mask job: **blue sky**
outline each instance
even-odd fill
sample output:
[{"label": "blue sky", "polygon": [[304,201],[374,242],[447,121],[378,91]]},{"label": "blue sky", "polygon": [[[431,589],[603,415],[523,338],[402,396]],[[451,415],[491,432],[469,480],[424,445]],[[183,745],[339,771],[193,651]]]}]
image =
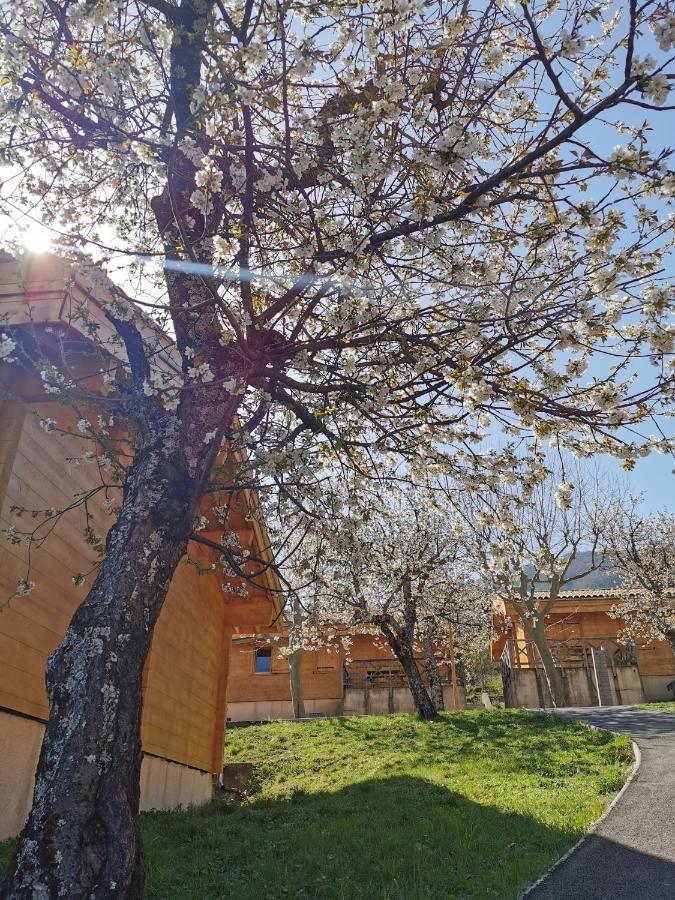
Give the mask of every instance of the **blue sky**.
[{"label": "blue sky", "polygon": [[[621,461],[604,455],[594,458],[603,467],[610,478],[622,478],[631,493],[644,495],[643,507],[646,512],[661,510],[675,511],[675,458],[654,451],[650,456],[637,460],[633,472],[624,473],[621,467]],[[638,127],[646,120],[651,127],[650,144],[653,150],[662,149],[672,145],[672,140],[675,133],[675,114],[668,110],[656,113],[635,107],[631,109],[623,108],[620,117],[626,123]],[[586,133],[596,151],[608,153],[615,144],[627,144],[627,138],[621,138],[614,130],[601,123],[592,123]],[[657,58],[662,57],[657,45],[647,30],[641,37],[641,54],[647,51]],[[673,435],[672,420],[660,417],[659,425],[668,438]],[[650,373],[649,366],[641,362],[634,366],[643,378],[649,378]],[[652,200],[652,204],[665,216],[668,211],[664,204]],[[664,274],[673,277],[672,258]],[[657,429],[646,426],[646,434]],[[673,103],[673,93],[668,102]]]},{"label": "blue sky", "polygon": [[[672,512],[675,511],[675,477],[673,473],[675,462],[672,457],[654,452],[648,457],[637,461],[635,468],[632,472],[625,474],[625,481],[632,494],[644,493],[644,501],[643,506],[646,512],[666,509]],[[619,461],[604,456],[599,459],[605,466],[609,476],[623,475]]]}]

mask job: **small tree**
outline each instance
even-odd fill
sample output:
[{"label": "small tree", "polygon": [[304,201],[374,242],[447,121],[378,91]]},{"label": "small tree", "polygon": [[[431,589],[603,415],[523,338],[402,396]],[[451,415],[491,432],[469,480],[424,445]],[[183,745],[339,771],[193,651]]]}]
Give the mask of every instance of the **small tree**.
[{"label": "small tree", "polygon": [[[335,487],[329,515],[314,518],[308,528],[302,558],[297,565],[299,577],[309,577],[309,585],[305,589],[305,601],[313,633],[321,632],[321,622],[347,621],[350,626],[376,626],[403,667],[418,713],[424,718],[433,718],[442,703],[442,692],[434,648],[447,642],[450,617],[458,607],[474,604],[480,588],[470,577],[461,557],[460,548],[449,527],[447,512],[436,506],[429,492],[408,486],[376,488],[357,478],[346,488],[343,482]],[[422,651],[431,692],[427,689],[415,658],[419,647]]]},{"label": "small tree", "polygon": [[475,602],[471,605],[460,604],[451,611],[452,639],[455,649],[456,659],[468,697],[470,692],[494,690],[494,677],[499,670],[491,660],[491,640],[493,632],[492,620],[494,593],[490,588],[489,583],[483,579],[479,582],[474,582],[474,590],[477,591]]},{"label": "small tree", "polygon": [[[466,495],[459,507],[467,545],[494,591],[495,595],[511,605],[517,613],[526,636],[535,646],[540,657],[551,696],[556,707],[566,705],[566,698],[557,663],[546,638],[546,621],[561,591],[607,564],[607,545],[613,524],[612,514],[619,504],[616,490],[595,472],[584,471],[579,464],[557,462],[547,469],[542,458],[532,466],[533,477],[515,487],[504,484],[485,485],[480,494]],[[507,474],[506,481],[513,481],[513,475]]]},{"label": "small tree", "polygon": [[623,585],[622,600],[609,613],[614,617],[626,620],[621,634],[630,639],[666,640],[675,654],[675,515],[663,511],[643,517],[633,508],[621,511],[615,517],[611,531],[611,548]]}]

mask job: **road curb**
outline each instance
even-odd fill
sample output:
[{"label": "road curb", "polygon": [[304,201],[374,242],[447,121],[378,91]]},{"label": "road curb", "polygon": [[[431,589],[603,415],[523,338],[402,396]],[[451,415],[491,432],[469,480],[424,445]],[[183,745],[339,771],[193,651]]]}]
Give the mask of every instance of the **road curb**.
[{"label": "road curb", "polygon": [[[518,900],[525,900],[583,845],[596,831],[613,810],[635,778],[641,765],[642,756],[638,744],[631,738],[634,761],[631,771],[625,783],[601,816],[591,824],[584,835],[535,882],[531,885],[519,896]],[[588,723],[584,723],[589,729],[601,731],[611,731]],[[611,732],[617,734],[619,732]]]}]

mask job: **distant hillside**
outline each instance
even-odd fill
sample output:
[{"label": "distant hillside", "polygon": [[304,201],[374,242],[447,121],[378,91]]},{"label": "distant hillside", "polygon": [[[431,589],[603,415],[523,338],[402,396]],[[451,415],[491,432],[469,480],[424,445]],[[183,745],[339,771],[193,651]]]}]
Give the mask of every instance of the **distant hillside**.
[{"label": "distant hillside", "polygon": [[[582,577],[563,587],[563,589],[601,589],[617,587],[621,585],[620,576],[613,570],[610,562],[601,568]],[[585,571],[589,568],[591,556],[590,550],[579,553],[567,573],[568,578]],[[546,583],[541,582],[541,589],[546,589]],[[533,571],[529,567],[528,576]]]}]

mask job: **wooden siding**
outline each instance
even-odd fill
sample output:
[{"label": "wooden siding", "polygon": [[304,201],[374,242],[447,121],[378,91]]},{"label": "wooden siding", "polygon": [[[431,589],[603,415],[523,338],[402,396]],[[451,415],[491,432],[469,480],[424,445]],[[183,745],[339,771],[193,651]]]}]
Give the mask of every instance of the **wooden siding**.
[{"label": "wooden siding", "polygon": [[[256,673],[254,669],[256,644],[252,642],[236,643],[231,648],[230,669],[227,687],[227,702],[254,701],[290,701],[291,697],[287,659],[276,647],[272,649],[271,673]],[[342,697],[342,656],[337,653],[328,654],[312,651],[304,651],[302,655],[301,672],[304,696],[306,700],[323,699],[338,699]],[[329,658],[332,662],[332,667],[327,668]],[[256,646],[264,646],[264,642],[260,641]],[[322,667],[317,666],[320,661]]]},{"label": "wooden siding", "polygon": [[390,659],[395,660],[396,658],[393,652],[383,636],[379,635],[365,634],[356,634],[351,637],[351,643],[349,649],[349,657],[354,660],[371,659]]},{"label": "wooden siding", "polygon": [[[236,609],[225,604],[217,574],[198,576],[194,567],[181,565],[176,573],[156,629],[144,677],[143,742],[144,751],[209,772],[220,771],[224,722],[224,694],[232,619],[236,619]],[[85,516],[81,508],[66,513],[42,547],[32,549],[30,578],[37,586],[27,597],[12,597],[17,581],[26,575],[27,546],[11,544],[2,536],[0,547],[0,706],[43,719],[49,714],[43,675],[48,655],[57,646],[92,577],[82,586],[73,585],[73,574],[89,571],[97,556],[84,539]],[[80,457],[92,444],[78,437],[42,430],[38,418],[56,418],[61,426],[75,428],[75,413],[49,401],[34,405],[24,418],[16,406],[5,402],[0,407],[0,497],[0,527],[26,530],[43,519],[9,514],[13,504],[31,509],[60,508],[72,503],[74,494],[98,484],[95,466],[71,464],[67,459]],[[92,527],[103,537],[113,521],[102,505],[103,496],[97,495],[89,505]]]}]

